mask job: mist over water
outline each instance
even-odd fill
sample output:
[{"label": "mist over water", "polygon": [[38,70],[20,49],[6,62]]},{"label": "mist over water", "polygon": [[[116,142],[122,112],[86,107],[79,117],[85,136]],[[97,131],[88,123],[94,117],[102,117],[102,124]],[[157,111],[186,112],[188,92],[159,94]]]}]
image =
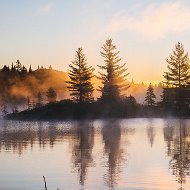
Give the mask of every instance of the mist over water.
[{"label": "mist over water", "polygon": [[84,121],[76,122],[72,121],[66,122],[36,122],[2,121],[0,123],[0,190],[31,190],[44,189],[43,178],[43,174],[46,178],[48,190],[69,190],[77,190],[81,189],[92,190],[106,189],[131,190],[175,190],[184,188],[186,190],[190,189],[190,120],[170,119],[125,119],[121,120],[106,120]]}]

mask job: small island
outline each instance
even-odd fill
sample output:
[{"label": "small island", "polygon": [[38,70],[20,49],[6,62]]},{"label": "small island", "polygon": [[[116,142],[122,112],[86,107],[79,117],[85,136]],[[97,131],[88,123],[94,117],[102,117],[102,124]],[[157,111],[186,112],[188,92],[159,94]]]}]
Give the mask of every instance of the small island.
[{"label": "small island", "polygon": [[[21,64],[19,60],[11,68],[4,66],[0,73],[1,81],[6,81],[11,90],[13,86],[24,80],[25,86],[17,85],[21,90],[25,90],[28,95],[25,97],[21,92],[19,96],[6,92],[7,86],[2,84],[3,88],[4,86],[2,100],[3,104],[1,107],[6,119],[31,120],[54,120],[77,119],[117,118],[153,117],[168,117],[166,116],[186,117],[190,117],[190,71],[188,54],[185,53],[183,45],[179,42],[175,45],[175,50],[166,61],[168,65],[168,71],[164,72],[164,81],[158,85],[162,90],[159,101],[156,101],[156,97],[152,83],[147,86],[145,97],[142,103],[137,102],[133,95],[127,95],[129,90],[133,84],[128,82],[127,77],[129,74],[127,71],[126,64],[120,64],[121,59],[115,45],[113,43],[112,39],[108,39],[101,48],[101,55],[104,61],[104,65],[98,65],[100,71],[95,76],[93,67],[89,65],[82,48],[78,48],[76,52],[75,58],[69,66],[68,75],[53,70],[51,65],[49,69],[37,68],[39,69],[33,72],[30,65],[29,71]],[[45,93],[46,97],[46,103],[44,104],[43,96],[41,91],[36,91],[35,88],[38,80],[39,85],[42,78],[44,80],[43,89],[52,79],[56,85],[55,89],[52,82]],[[100,96],[95,99],[93,95],[95,89],[92,81],[95,77],[100,83],[97,90]],[[70,93],[66,99],[61,99],[57,101],[58,92],[64,92],[67,88]],[[58,74],[65,78],[64,87],[56,84]],[[22,105],[25,101],[27,108],[20,112],[15,108],[21,103]],[[14,105],[12,109],[12,113],[8,114],[6,103],[10,108],[10,102]],[[10,78],[12,79],[10,84]]]}]

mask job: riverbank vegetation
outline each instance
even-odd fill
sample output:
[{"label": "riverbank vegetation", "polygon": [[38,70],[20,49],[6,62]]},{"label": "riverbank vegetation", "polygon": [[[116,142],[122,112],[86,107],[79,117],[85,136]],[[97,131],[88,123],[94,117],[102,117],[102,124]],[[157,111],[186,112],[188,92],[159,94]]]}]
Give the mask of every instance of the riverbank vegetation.
[{"label": "riverbank vegetation", "polygon": [[[111,39],[108,39],[101,47],[101,54],[104,64],[98,65],[99,71],[95,77],[94,69],[89,64],[83,49],[78,48],[74,59],[69,66],[68,75],[57,71],[53,71],[52,66],[48,69],[39,68],[33,72],[31,67],[27,70],[18,60],[15,65],[12,64],[11,69],[5,65],[0,72],[0,80],[5,82],[1,86],[0,92],[2,105],[1,106],[2,111],[6,118],[15,119],[69,119],[92,118],[117,117],[121,118],[128,117],[146,117],[183,116],[188,117],[190,114],[190,69],[188,53],[185,52],[183,45],[179,42],[175,45],[175,49],[166,61],[168,70],[163,73],[164,81],[160,82],[159,87],[163,89],[160,98],[156,96],[154,86],[150,83],[145,92],[143,102],[138,102],[133,95],[128,95],[129,90],[134,83],[127,80],[129,74],[126,65],[119,56],[119,52]],[[13,96],[15,84],[22,89],[23,96]],[[19,112],[17,110],[17,106],[25,101],[26,110]],[[94,87],[93,78],[99,79],[99,84],[97,88]],[[8,114],[7,107],[11,102],[12,106],[12,114]],[[70,94],[60,96],[61,92],[63,94],[67,89]],[[95,98],[94,93],[97,89],[99,96]],[[36,81],[40,85],[36,86]],[[56,74],[60,73],[61,77]],[[49,82],[52,80],[57,82]],[[50,80],[43,80],[47,78]],[[56,80],[56,75],[58,76]]]}]

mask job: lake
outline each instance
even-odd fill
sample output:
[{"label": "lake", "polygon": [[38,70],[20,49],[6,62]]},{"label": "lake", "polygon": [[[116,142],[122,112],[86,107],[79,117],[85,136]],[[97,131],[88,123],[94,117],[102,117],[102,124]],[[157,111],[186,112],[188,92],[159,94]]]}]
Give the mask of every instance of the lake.
[{"label": "lake", "polygon": [[34,122],[12,121],[0,121],[0,190],[44,190],[43,175],[46,178],[48,190],[109,190],[113,189],[120,190],[176,190],[181,189],[190,190],[190,120],[170,119],[131,119],[113,120],[108,120],[55,122]]}]

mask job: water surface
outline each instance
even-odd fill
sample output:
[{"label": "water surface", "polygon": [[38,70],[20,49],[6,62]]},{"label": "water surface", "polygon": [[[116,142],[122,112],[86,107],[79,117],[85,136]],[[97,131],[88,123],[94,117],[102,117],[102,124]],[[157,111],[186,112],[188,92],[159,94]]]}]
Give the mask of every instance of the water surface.
[{"label": "water surface", "polygon": [[181,189],[190,190],[190,120],[168,119],[126,119],[122,120],[103,120],[72,122],[34,122],[0,121],[0,190],[43,190],[44,187],[42,175],[46,177],[48,190],[78,190],[82,189],[87,190],[102,190],[106,189],[127,190],[176,190]]}]

